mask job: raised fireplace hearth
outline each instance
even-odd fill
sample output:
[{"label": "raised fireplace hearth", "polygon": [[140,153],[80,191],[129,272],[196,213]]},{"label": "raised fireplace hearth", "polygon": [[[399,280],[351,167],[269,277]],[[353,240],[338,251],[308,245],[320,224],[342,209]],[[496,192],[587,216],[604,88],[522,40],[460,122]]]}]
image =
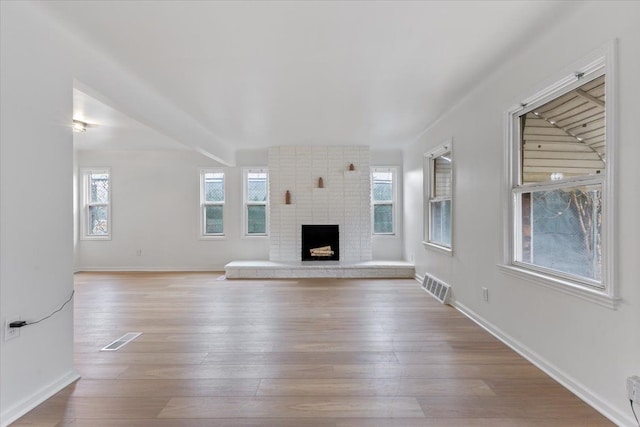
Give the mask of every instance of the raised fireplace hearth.
[{"label": "raised fireplace hearth", "polygon": [[302,251],[301,256],[301,261],[335,261],[339,260],[339,225],[303,225],[301,235],[301,247]]}]

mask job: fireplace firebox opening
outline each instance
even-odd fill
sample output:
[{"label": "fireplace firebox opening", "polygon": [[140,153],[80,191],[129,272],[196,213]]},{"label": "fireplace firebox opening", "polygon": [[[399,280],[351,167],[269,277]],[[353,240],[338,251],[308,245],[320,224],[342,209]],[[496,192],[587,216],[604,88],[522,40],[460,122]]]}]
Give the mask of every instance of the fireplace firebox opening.
[{"label": "fireplace firebox opening", "polygon": [[302,225],[302,254],[301,261],[334,261],[339,260],[339,225]]}]

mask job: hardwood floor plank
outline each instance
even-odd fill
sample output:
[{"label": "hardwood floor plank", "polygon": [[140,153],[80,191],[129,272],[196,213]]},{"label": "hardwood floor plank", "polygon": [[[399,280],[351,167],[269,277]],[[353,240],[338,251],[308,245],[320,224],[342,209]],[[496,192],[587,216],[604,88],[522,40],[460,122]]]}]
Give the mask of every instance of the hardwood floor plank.
[{"label": "hardwood floor plank", "polygon": [[304,378],[308,379],[323,378],[332,378],[334,368],[330,365],[230,365],[226,366],[206,365],[187,365],[177,366],[173,365],[153,366],[140,365],[130,367],[118,377],[124,379],[231,379],[236,378],[240,379],[263,378]]},{"label": "hardwood floor plank", "polygon": [[359,352],[273,352],[249,353],[209,353],[206,357],[203,363],[207,364],[222,365],[236,365],[240,364],[249,365],[283,365],[292,364],[296,365],[313,364],[377,364],[384,363],[388,364],[399,363],[394,352],[373,352],[361,351]]},{"label": "hardwood floor plank", "polygon": [[348,397],[336,398],[268,397],[258,397],[250,399],[230,398],[215,399],[211,398],[192,398],[183,397],[171,399],[158,418],[201,418],[224,417],[263,418],[279,417],[283,418],[364,417],[421,417],[423,413],[416,399],[412,397],[388,397],[380,398],[376,397],[360,398]]},{"label": "hardwood floor plank", "polygon": [[163,397],[184,396],[255,396],[260,382],[260,379],[201,379],[195,380],[191,379],[185,380],[129,380],[120,379],[116,380],[85,380],[77,382],[70,394],[75,397]]},{"label": "hardwood floor plank", "polygon": [[[360,279],[218,280],[221,273],[81,273],[75,275],[74,321],[75,325],[75,367],[83,378],[51,397],[13,425],[53,427],[416,427],[421,426],[530,427],[607,426],[611,423],[531,364],[451,307],[443,306],[424,293],[413,279],[381,280]],[[144,333],[118,352],[99,352],[103,347],[130,330]]]},{"label": "hardwood floor plank", "polygon": [[[267,419],[249,418],[220,418],[198,419],[162,419],[152,418],[150,419],[121,420],[115,419],[108,420],[96,419],[76,419],[67,423],[59,424],[55,424],[56,427],[335,427],[335,421],[329,418],[316,419],[286,418],[271,418]],[[22,427],[30,424],[18,424]]]},{"label": "hardwood floor plank", "polygon": [[379,419],[365,418],[363,419],[338,419],[336,422],[336,427],[604,427],[611,426],[611,423],[603,419],[599,420],[580,420],[578,424],[572,420],[559,420],[550,418],[538,419],[502,418],[416,418],[412,419],[406,418],[394,418]]},{"label": "hardwood floor plank", "polygon": [[514,352],[505,348],[494,352],[463,351],[465,352],[444,352],[440,353],[432,352],[395,352],[398,361],[402,364],[472,364],[476,365],[483,364],[529,364],[526,360]]},{"label": "hardwood floor plank", "polygon": [[438,364],[413,364],[397,365],[389,364],[367,365],[333,365],[334,378],[453,378],[477,378],[481,379],[492,378],[537,378],[544,375],[538,368],[529,364],[518,364],[514,365],[504,364],[499,365],[489,364],[451,364],[442,363]]},{"label": "hardwood floor plank", "polygon": [[118,352],[98,352],[89,353],[76,353],[74,359],[76,363],[85,364],[125,364],[129,365],[138,364],[150,365],[155,364],[170,364],[175,365],[188,364],[201,364],[206,358],[208,353],[146,353]]},{"label": "hardwood floor plank", "polygon": [[110,365],[82,364],[76,362],[74,365],[82,379],[116,379],[130,367],[127,365],[114,364]]},{"label": "hardwood floor plank", "polygon": [[525,397],[539,393],[539,390],[544,390],[544,395],[549,396],[556,395],[565,396],[566,390],[563,386],[548,377],[522,378],[497,378],[487,378],[485,382],[497,395],[515,397]]},{"label": "hardwood floor plank", "polygon": [[58,394],[37,407],[29,413],[32,418],[50,420],[57,418],[61,421],[68,421],[76,418],[101,419],[117,418],[122,419],[155,418],[166,406],[170,399],[166,397],[78,397],[62,394]]},{"label": "hardwood floor plank", "polygon": [[391,397],[402,396],[438,396],[447,395],[451,396],[464,395],[496,395],[483,380],[467,379],[458,380],[453,379],[319,379],[312,381],[296,379],[262,379],[257,392],[257,396],[387,396]]},{"label": "hardwood floor plank", "polygon": [[541,394],[526,397],[498,396],[476,396],[472,397],[464,396],[459,396],[455,399],[444,397],[418,398],[426,417],[445,418],[517,418],[528,419],[532,418],[570,420],[578,425],[584,420],[596,420],[604,418],[598,414],[594,414],[594,410],[571,394],[566,394],[562,396]]}]

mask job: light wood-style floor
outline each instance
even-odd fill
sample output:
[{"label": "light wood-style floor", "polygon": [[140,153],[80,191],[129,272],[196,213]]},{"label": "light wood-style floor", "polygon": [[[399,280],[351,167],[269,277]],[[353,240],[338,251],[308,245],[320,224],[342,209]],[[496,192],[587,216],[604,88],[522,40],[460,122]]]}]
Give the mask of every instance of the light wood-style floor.
[{"label": "light wood-style floor", "polygon": [[[23,417],[14,425],[63,426],[211,426],[338,427],[391,426],[611,426],[605,418],[451,307],[441,305],[421,290],[415,280],[328,279],[229,281],[218,280],[221,273],[84,273],[75,275],[75,361],[82,378]],[[101,348],[128,331],[144,333],[118,352],[99,352]]]}]

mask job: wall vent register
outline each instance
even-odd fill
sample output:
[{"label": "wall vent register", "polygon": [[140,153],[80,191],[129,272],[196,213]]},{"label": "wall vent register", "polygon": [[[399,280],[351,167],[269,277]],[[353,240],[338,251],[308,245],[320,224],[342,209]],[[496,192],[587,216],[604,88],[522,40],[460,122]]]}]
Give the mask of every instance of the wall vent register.
[{"label": "wall vent register", "polygon": [[450,291],[450,285],[447,284],[439,280],[432,276],[425,274],[421,287],[436,299],[443,304],[447,304],[448,302]]}]

